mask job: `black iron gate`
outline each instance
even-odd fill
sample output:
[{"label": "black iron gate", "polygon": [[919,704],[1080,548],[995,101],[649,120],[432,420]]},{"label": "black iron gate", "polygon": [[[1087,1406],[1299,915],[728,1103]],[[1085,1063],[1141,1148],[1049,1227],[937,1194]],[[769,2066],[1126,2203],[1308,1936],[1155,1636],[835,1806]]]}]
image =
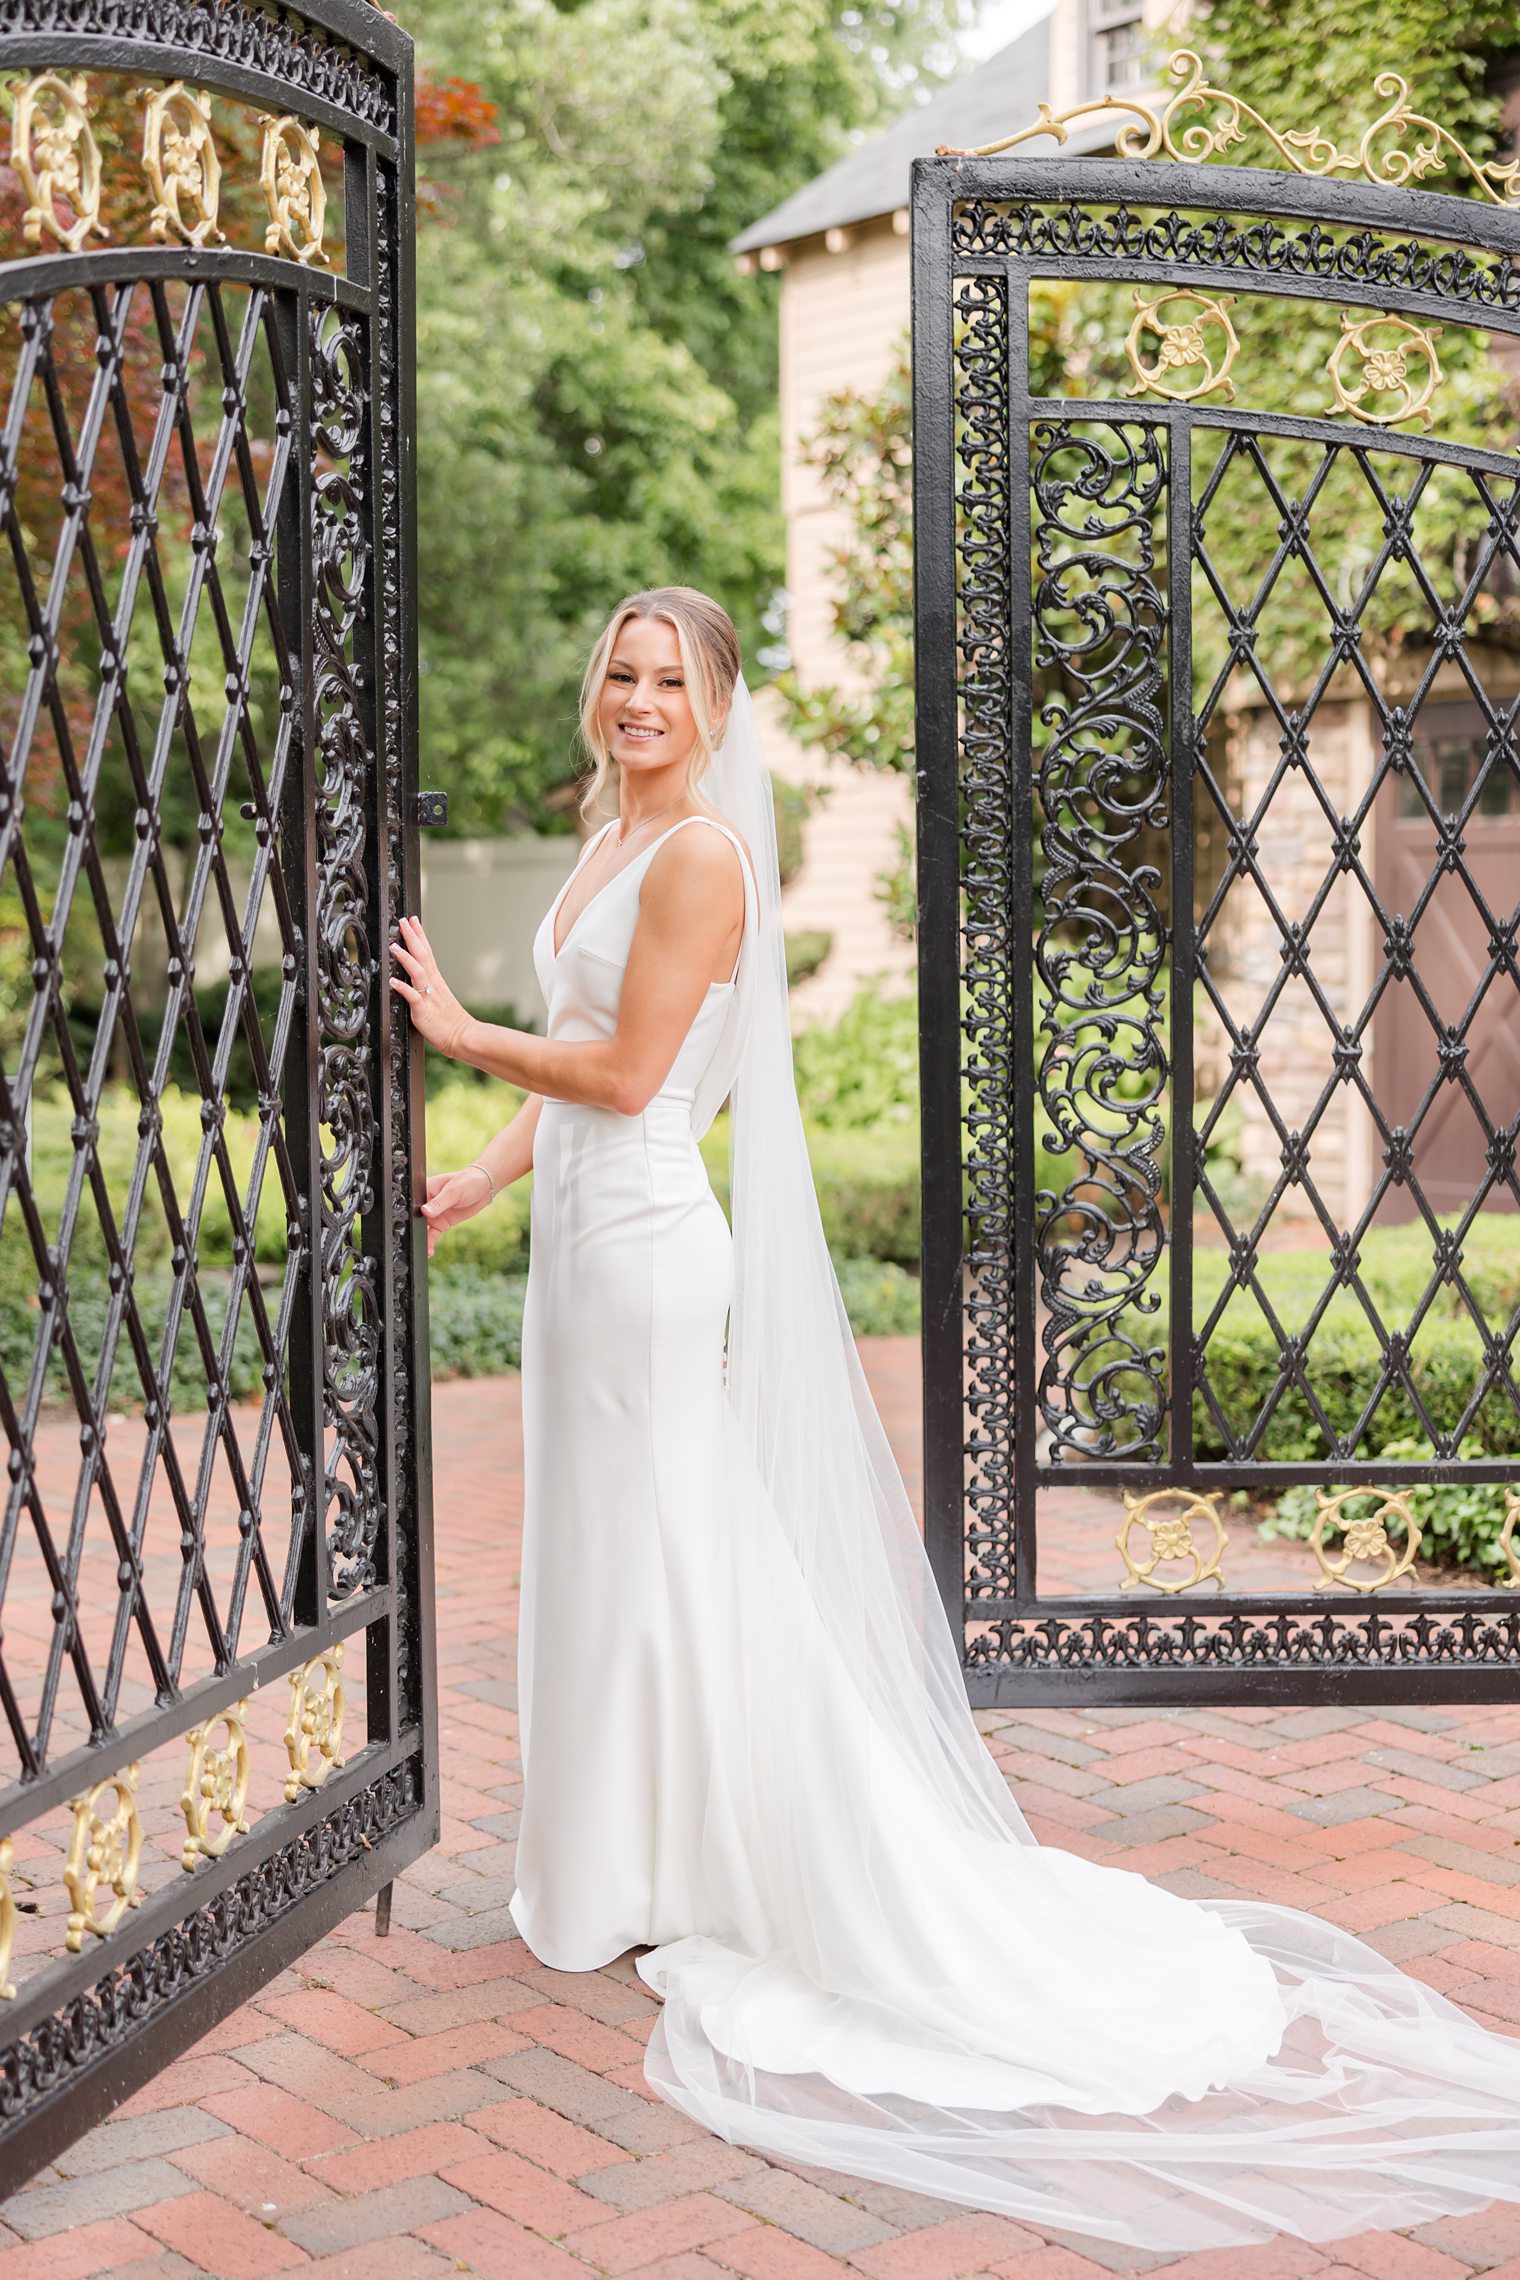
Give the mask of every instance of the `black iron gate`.
[{"label": "black iron gate", "polygon": [[[1022,145],[1073,124],[1046,121],[991,153],[939,155],[916,166],[913,223],[928,1543],[977,1702],[1472,1699],[1520,1686],[1520,966],[1520,460],[1512,455],[1520,349],[1520,166],[1480,165],[1382,79],[1383,114],[1357,145],[1277,131],[1178,56],[1170,105],[1087,106],[1121,156],[1031,155]],[[1274,145],[1271,170],[1200,164],[1252,132]],[[1445,164],[1465,197],[1413,186]]]},{"label": "black iron gate", "polygon": [[386,989],[385,943],[417,885],[413,622],[412,50],[395,23],[360,1],[13,0],[0,33],[11,133],[0,316],[0,724],[0,1399],[9,1457],[0,1552],[0,1715],[12,1762],[0,1804],[0,2181],[8,2188],[392,1877],[437,1833],[426,1336],[414,1200],[420,1177],[421,1058]]}]

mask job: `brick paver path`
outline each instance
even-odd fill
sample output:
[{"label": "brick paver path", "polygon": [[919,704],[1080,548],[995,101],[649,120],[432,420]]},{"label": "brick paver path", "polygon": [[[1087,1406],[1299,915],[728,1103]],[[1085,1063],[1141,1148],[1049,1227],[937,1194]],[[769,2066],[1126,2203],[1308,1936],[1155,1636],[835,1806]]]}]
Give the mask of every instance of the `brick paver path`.
[{"label": "brick paver path", "polygon": [[[518,1791],[510,1634],[517,1571],[521,1468],[515,1380],[452,1382],[435,1390],[444,1821],[441,1845],[397,1887],[393,1932],[377,1941],[367,1917],[348,1922],[0,2210],[0,2280],[258,2279],[284,2271],[387,2280],[465,2272],[496,2280],[573,2280],[636,2273],[644,2280],[959,2280],[1100,2280],[1103,2274],[1162,2270],[1198,2280],[1464,2280],[1520,2280],[1520,2207],[1316,2250],[1297,2243],[1159,2260],[1040,2237],[1016,2224],[836,2176],[783,2168],[711,2139],[646,2094],[640,2056],[653,2005],[627,1960],[582,1979],[539,1969],[515,1938],[506,1912]],[[1520,2031],[1520,1709],[1365,1715],[1332,1710],[991,1715],[981,1721],[1040,1833],[1088,1855],[1122,1861],[1191,1894],[1246,1892],[1309,1908],[1359,1933],[1502,2030]],[[870,1342],[867,1364],[912,1484],[917,1470],[914,1342]]]}]

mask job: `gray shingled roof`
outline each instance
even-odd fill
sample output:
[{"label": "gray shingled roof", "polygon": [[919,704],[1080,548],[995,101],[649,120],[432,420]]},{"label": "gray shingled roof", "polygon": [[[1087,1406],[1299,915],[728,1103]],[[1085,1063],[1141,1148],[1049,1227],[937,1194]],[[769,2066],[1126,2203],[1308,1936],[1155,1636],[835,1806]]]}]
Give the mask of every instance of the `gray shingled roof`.
[{"label": "gray shingled roof", "polygon": [[908,203],[911,161],[942,143],[965,147],[992,141],[1031,122],[1048,94],[1049,17],[1005,48],[974,67],[842,158],[732,240],[729,250],[735,253],[791,242],[834,227],[881,216]]}]

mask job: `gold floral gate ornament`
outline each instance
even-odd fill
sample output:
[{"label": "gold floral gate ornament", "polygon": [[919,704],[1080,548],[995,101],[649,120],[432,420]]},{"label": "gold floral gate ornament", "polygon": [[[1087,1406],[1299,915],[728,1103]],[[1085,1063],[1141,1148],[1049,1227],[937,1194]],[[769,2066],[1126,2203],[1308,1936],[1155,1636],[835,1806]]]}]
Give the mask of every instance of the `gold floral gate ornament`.
[{"label": "gold floral gate ornament", "polygon": [[[1342,333],[1325,367],[1335,395],[1328,414],[1350,413],[1372,425],[1393,426],[1418,417],[1427,428],[1434,422],[1430,403],[1443,376],[1434,344],[1441,327],[1428,328],[1388,313],[1357,318],[1349,309],[1341,314]],[[1349,364],[1353,357],[1360,365],[1359,378]],[[1347,386],[1348,369],[1357,385]]]},{"label": "gold floral gate ornament", "polygon": [[211,99],[208,91],[190,89],[181,80],[150,94],[145,110],[143,164],[156,201],[149,221],[152,234],[163,241],[172,237],[195,247],[225,240],[217,222],[222,172],[211,127]]},{"label": "gold floral gate ornament", "polygon": [[72,1801],[75,1822],[64,1877],[73,1906],[66,1928],[66,1947],[76,1954],[82,1949],[86,1931],[102,1939],[115,1929],[128,1909],[140,1905],[138,1884],[143,1832],[136,1795],[140,1768],[135,1761],[123,1771],[96,1783],[89,1793]]},{"label": "gold floral gate ornament", "polygon": [[[109,235],[100,218],[102,180],[100,152],[91,127],[86,104],[86,75],[48,72],[14,83],[10,158],[27,198],[22,227],[28,244],[39,247],[45,234],[67,251],[78,252],[90,236]],[[60,221],[56,209],[61,201],[73,217],[67,222]]]},{"label": "gold floral gate ornament", "polygon": [[[1177,401],[1195,401],[1217,392],[1230,401],[1236,392],[1229,372],[1241,346],[1228,313],[1235,296],[1208,296],[1173,290],[1149,297],[1138,288],[1134,296],[1137,311],[1124,347],[1136,380],[1124,394],[1154,393]],[[1147,362],[1144,350],[1146,334],[1157,336],[1160,346]],[[1189,313],[1162,316],[1163,309]]]},{"label": "gold floral gate ornament", "polygon": [[14,1868],[14,1841],[8,1836],[0,1841],[0,2000],[12,2001],[17,1991],[9,1976],[14,1946],[18,1914],[12,1883]]},{"label": "gold floral gate ornament", "polygon": [[[1413,1571],[1423,1535],[1404,1494],[1364,1487],[1316,1491],[1316,1512],[1308,1543],[1322,1571],[1314,1587],[1322,1590],[1338,1584],[1363,1593],[1380,1592]],[[1402,1544],[1396,1544],[1389,1532],[1391,1526],[1402,1535]],[[1327,1542],[1332,1537],[1340,1538],[1338,1551]]]},{"label": "gold floral gate ornament", "polygon": [[[1224,1588],[1222,1561],[1227,1542],[1218,1492],[1199,1495],[1167,1488],[1136,1499],[1128,1490],[1123,1495],[1124,1519],[1114,1541],[1127,1570],[1121,1589],[1130,1590],[1138,1583],[1167,1594],[1177,1594],[1211,1581]],[[1206,1542],[1200,1545],[1194,1526],[1205,1531]],[[1137,1535],[1143,1548],[1137,1560],[1135,1549]]]},{"label": "gold floral gate ornament", "polygon": [[[11,161],[27,198],[22,227],[27,244],[38,249],[46,238],[75,253],[91,238],[111,235],[102,214],[103,182],[101,151],[91,122],[88,74],[43,72],[12,82]],[[200,248],[227,242],[219,223],[223,172],[213,130],[211,91],[179,80],[144,89],[142,169],[153,198],[148,227],[154,239]],[[255,113],[261,126],[259,183],[266,210],[265,251],[306,265],[330,263],[324,243],[327,206],[319,129],[289,113]]]},{"label": "gold floral gate ornament", "polygon": [[1507,1491],[1505,1516],[1498,1545],[1502,1565],[1505,1571],[1501,1580],[1509,1583],[1520,1584],[1520,1543],[1517,1539],[1517,1530],[1520,1526],[1520,1490],[1512,1486]]},{"label": "gold floral gate ornament", "polygon": [[[190,1757],[181,1805],[188,1826],[180,1863],[187,1872],[193,1872],[202,1858],[218,1858],[238,1834],[248,1833],[247,1805],[251,1760],[246,1724],[249,1706],[247,1701],[191,1729],[189,1736]],[[213,1742],[212,1737],[218,1723],[224,1728],[221,1742]],[[221,1824],[213,1829],[213,1818]]]},{"label": "gold floral gate ornament", "polygon": [[290,1675],[292,1702],[285,1738],[291,1770],[285,1785],[286,1800],[294,1802],[303,1790],[318,1789],[343,1762],[341,1750],[345,1703],[341,1674],[345,1645],[340,1641]]},{"label": "gold floral gate ornament", "polygon": [[265,249],[305,263],[328,260],[322,244],[325,222],[326,196],[318,154],[320,138],[317,130],[290,116],[265,119],[260,180],[270,217],[265,236]]}]

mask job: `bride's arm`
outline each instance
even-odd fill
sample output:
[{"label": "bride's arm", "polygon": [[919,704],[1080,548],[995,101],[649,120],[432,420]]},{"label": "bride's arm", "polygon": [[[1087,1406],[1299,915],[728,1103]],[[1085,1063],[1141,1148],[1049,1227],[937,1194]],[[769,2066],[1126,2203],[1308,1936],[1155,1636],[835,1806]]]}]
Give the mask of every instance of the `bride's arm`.
[{"label": "bride's arm", "polygon": [[534,1136],[542,1105],[542,1096],[530,1093],[515,1114],[480,1151],[475,1161],[486,1167],[497,1193],[524,1176],[532,1167]]},{"label": "bride's arm", "polygon": [[497,1132],[472,1162],[455,1171],[427,1176],[425,1201],[420,1208],[428,1230],[428,1255],[431,1259],[439,1236],[485,1210],[503,1188],[524,1175],[531,1168],[534,1134],[543,1102],[539,1096],[529,1096],[506,1126]]},{"label": "bride's arm", "polygon": [[414,1023],[428,1041],[450,1056],[539,1096],[639,1114],[662,1085],[706,995],[712,969],[743,915],[743,888],[738,856],[726,839],[713,832],[682,831],[658,852],[646,875],[613,1038],[575,1042],[541,1037],[473,1019],[446,987],[419,921],[402,919],[400,940],[391,947],[403,972],[392,976],[391,987],[409,1003]]}]

